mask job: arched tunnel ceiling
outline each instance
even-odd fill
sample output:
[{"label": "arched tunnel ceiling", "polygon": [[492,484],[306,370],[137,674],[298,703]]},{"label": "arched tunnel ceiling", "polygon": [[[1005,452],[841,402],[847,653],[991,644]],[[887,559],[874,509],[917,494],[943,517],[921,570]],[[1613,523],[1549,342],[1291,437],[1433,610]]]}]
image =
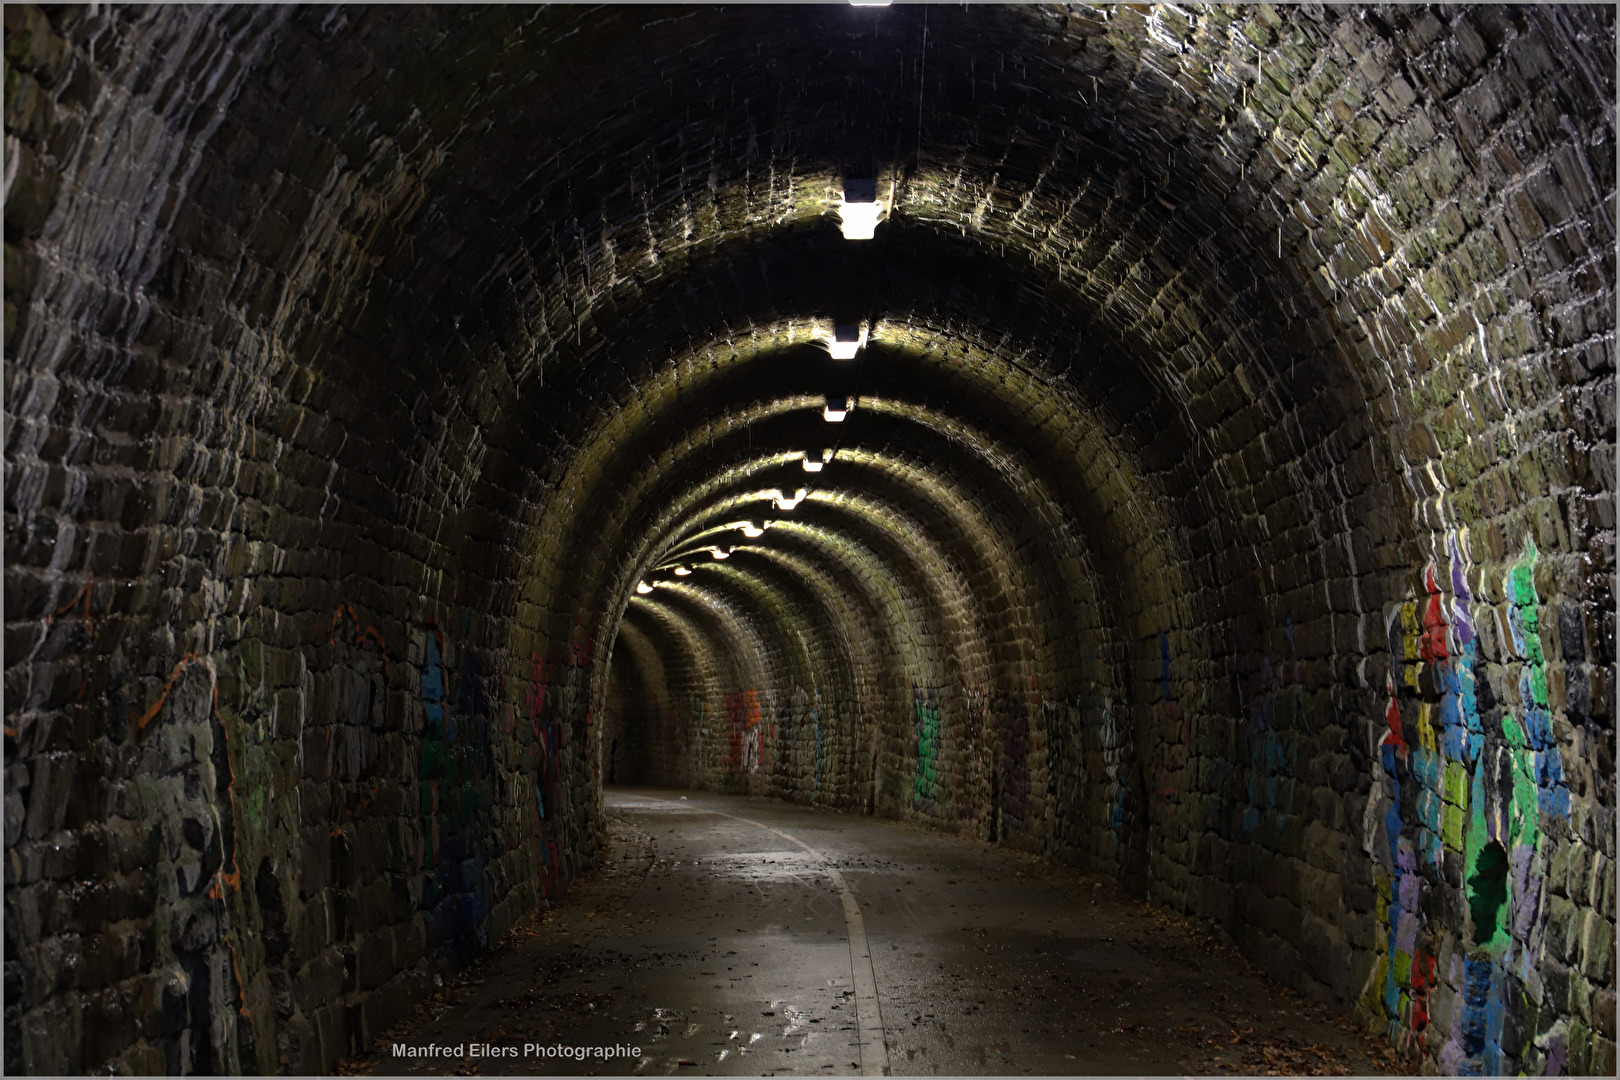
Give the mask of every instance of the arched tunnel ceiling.
[{"label": "arched tunnel ceiling", "polygon": [[[1399,801],[1408,742],[1475,769],[1478,750],[1447,755],[1431,729],[1470,702],[1523,715],[1503,754],[1531,754],[1566,835],[1611,859],[1613,691],[1614,18],[1611,8],[906,5],[798,7],[7,8],[7,765],[71,751],[82,775],[130,781],[145,767],[119,754],[189,707],[232,778],[247,735],[304,749],[308,717],[387,716],[397,737],[452,740],[452,716],[505,717],[484,769],[491,867],[468,942],[565,884],[600,842],[602,729],[639,748],[624,773],[916,818],[1101,866],[1168,903],[1216,920],[1293,981],[1349,1004],[1394,960],[1379,935],[1406,838],[1374,844],[1388,784]],[[320,780],[359,830],[388,760],[408,806],[442,750],[360,751]],[[873,177],[884,217],[871,240],[844,240],[838,224],[845,178]],[[219,827],[274,868],[303,825]],[[768,744],[786,717],[816,730],[813,758]],[[854,360],[828,355],[836,324],[860,324],[867,337]],[[287,891],[294,923],[332,883]],[[852,403],[842,423],[822,418],[829,396]],[[416,869],[443,852],[411,839]],[[175,795],[174,822],[207,816]],[[960,764],[953,738],[993,764]]]}]

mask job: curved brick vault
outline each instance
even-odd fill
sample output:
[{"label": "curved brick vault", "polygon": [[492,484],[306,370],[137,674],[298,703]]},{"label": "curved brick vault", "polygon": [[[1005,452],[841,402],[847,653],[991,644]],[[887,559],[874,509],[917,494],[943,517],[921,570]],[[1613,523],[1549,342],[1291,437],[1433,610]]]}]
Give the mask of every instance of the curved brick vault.
[{"label": "curved brick vault", "polygon": [[[1216,926],[1283,982],[1340,1005],[1445,1071],[1614,1071],[1614,9],[1100,8],[6,8],[5,1009],[6,1070],[325,1071],[592,863],[603,837],[602,781],[678,783],[909,819],[1079,863]],[[843,177],[865,174],[889,209],[873,241],[845,242],[836,222]],[[834,323],[863,322],[870,340],[853,362],[827,358]],[[854,399],[843,424],[821,419],[826,394]]]}]

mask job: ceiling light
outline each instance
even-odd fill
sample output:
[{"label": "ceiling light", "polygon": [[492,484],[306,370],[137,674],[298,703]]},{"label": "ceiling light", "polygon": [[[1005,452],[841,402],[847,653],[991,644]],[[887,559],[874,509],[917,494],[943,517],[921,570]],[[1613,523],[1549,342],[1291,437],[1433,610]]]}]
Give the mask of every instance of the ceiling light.
[{"label": "ceiling light", "polygon": [[676,576],[687,576],[691,574],[691,569],[685,566],[679,566],[675,568],[674,572]]},{"label": "ceiling light", "polygon": [[858,352],[867,342],[867,332],[865,326],[860,324],[836,324],[833,339],[827,345],[834,360],[847,360],[855,358]]},{"label": "ceiling light", "polygon": [[843,199],[839,211],[843,235],[846,240],[863,240],[873,238],[884,208],[876,197],[876,180],[867,178],[850,178],[845,180]]},{"label": "ceiling light", "polygon": [[807,490],[800,487],[792,498],[788,498],[779,490],[774,490],[773,495],[776,506],[780,509],[790,511],[794,509],[806,496]]},{"label": "ceiling light", "polygon": [[890,6],[891,0],[849,0],[850,6],[863,7],[877,7]]},{"label": "ceiling light", "polygon": [[652,592],[653,587],[645,581],[643,581],[637,584],[636,590],[638,594],[645,595]]},{"label": "ceiling light", "polygon": [[824,403],[823,418],[829,422],[842,422],[850,410],[850,403],[848,398],[843,396],[826,396]]}]

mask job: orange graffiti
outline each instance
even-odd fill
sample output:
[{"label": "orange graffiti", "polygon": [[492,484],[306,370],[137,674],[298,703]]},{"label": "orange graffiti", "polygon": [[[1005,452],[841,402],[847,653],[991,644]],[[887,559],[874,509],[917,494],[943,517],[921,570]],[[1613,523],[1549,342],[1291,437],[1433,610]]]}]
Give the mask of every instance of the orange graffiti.
[{"label": "orange graffiti", "polygon": [[138,728],[143,729],[154,719],[165,703],[168,695],[183,669],[199,659],[197,653],[191,652],[179,661],[171,671],[160,695],[156,702],[143,713],[136,717]]},{"label": "orange graffiti", "polygon": [[1447,635],[1448,626],[1444,615],[1440,588],[1436,580],[1435,564],[1431,561],[1425,569],[1425,585],[1429,596],[1422,619],[1423,627],[1420,643],[1420,659],[1432,663],[1448,658]]},{"label": "orange graffiti", "polygon": [[86,628],[87,632],[93,636],[95,632],[95,625],[90,612],[93,575],[89,575],[83,585],[72,597],[45,620],[47,627],[54,623],[56,619],[67,613],[82,601],[83,611],[80,617]]},{"label": "orange graffiti", "polygon": [[354,608],[347,604],[340,604],[334,612],[329,641],[335,644],[336,634],[342,615],[346,612],[355,624],[354,644],[359,645],[363,644],[365,638],[370,638],[375,641],[380,651],[384,667],[385,685],[391,685],[391,673],[386,644],[381,633],[375,626],[367,624],[362,626],[360,618]]}]

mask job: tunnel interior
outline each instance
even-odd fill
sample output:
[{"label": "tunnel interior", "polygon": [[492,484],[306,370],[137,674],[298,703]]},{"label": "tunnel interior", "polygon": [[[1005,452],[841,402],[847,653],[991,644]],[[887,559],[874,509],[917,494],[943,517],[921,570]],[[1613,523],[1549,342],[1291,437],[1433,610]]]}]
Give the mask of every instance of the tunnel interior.
[{"label": "tunnel interior", "polygon": [[44,8],[5,5],[6,1071],[329,1072],[595,862],[604,839],[603,782],[692,787],[900,819],[1074,864],[1217,930],[1281,983],[1340,1009],[1442,1072],[1614,1071],[1614,517],[1615,35],[1613,7],[1064,6]]}]

